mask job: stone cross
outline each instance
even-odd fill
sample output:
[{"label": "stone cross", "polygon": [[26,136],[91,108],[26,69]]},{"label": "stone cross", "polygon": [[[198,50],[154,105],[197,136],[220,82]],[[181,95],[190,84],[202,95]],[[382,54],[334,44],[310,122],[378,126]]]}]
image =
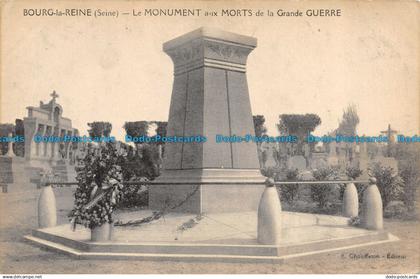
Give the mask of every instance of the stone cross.
[{"label": "stone cross", "polygon": [[60,97],[59,96],[56,92],[55,89],[52,94],[49,95],[52,97],[52,98],[55,103],[56,98]]},{"label": "stone cross", "polygon": [[[260,173],[256,142],[228,143],[216,143],[216,135],[231,136],[235,135],[239,136],[254,135],[254,128],[246,76],[246,63],[248,55],[257,46],[255,38],[209,28],[201,28],[165,43],[162,48],[171,58],[174,64],[174,79],[167,131],[167,136],[206,136],[206,142],[180,143],[166,143],[162,174],[157,181],[170,182],[177,182],[176,185],[151,187],[149,202],[151,209],[172,209],[173,205],[181,203],[192,191],[197,190],[195,195],[183,204],[182,208],[177,208],[176,211],[201,212],[256,210],[264,187],[260,186],[233,184],[242,181],[263,182],[264,178]],[[200,182],[220,182],[220,185],[201,185]],[[188,181],[197,185],[179,185],[183,181]]]},{"label": "stone cross", "polygon": [[381,131],[382,134],[386,135],[388,139],[387,148],[387,157],[390,157],[391,155],[390,144],[394,142],[394,136],[392,136],[398,132],[399,131],[393,130],[392,131],[390,124],[388,124],[388,129],[384,131]]},{"label": "stone cross", "polygon": [[394,140],[393,135],[397,133],[399,131],[393,130],[392,131],[390,124],[388,124],[388,129],[384,131],[381,131],[381,133],[387,136],[390,143],[391,141],[393,142]]}]

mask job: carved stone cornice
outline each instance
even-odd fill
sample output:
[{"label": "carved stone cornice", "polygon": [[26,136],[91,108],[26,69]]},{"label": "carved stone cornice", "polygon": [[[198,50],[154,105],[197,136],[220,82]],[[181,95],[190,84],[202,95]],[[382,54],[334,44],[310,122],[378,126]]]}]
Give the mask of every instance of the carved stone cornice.
[{"label": "carved stone cornice", "polygon": [[[174,73],[175,75],[184,73],[204,66],[242,72],[246,72],[246,61],[249,54],[256,46],[256,39],[249,37],[241,36],[231,33],[218,30],[208,29],[202,28],[175,39],[168,42],[164,45],[164,51],[172,58],[174,65]],[[212,34],[218,35],[219,38],[212,37]]]}]

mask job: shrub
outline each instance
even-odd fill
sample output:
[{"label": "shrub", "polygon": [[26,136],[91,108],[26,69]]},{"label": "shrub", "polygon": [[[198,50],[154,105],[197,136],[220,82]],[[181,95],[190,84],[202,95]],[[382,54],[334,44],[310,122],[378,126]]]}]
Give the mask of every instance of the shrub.
[{"label": "shrub", "polygon": [[[332,185],[328,184],[315,184],[311,186],[311,197],[317,204],[319,208],[324,208],[327,204],[328,198],[332,193]],[[326,167],[311,171],[314,179],[319,181],[324,180],[332,180],[338,178],[338,168],[334,167]]]},{"label": "shrub", "polygon": [[[140,181],[144,179],[152,180],[156,178],[159,174],[157,146],[155,145],[149,145],[145,144],[139,152],[134,152],[130,147],[126,146],[125,148],[130,149],[122,165],[122,170],[124,181]],[[122,189],[123,195],[118,207],[119,208],[129,208],[148,205],[148,191],[140,184],[128,184]]]},{"label": "shrub", "polygon": [[390,202],[394,200],[401,200],[403,195],[403,188],[404,184],[402,179],[392,167],[383,166],[379,163],[375,163],[369,170],[371,176],[375,177],[377,181],[377,185],[379,189],[382,199],[383,205],[384,210]]},{"label": "shrub", "polygon": [[354,180],[355,180],[363,174],[363,170],[357,167],[347,166],[345,172],[346,174],[349,179]]},{"label": "shrub", "polygon": [[[345,174],[349,180],[355,180],[363,174],[363,170],[359,169],[361,168],[351,166],[347,166],[345,170]],[[356,187],[358,192],[359,200],[362,200],[361,197],[363,190],[364,192],[365,186],[361,185],[355,184]],[[346,185],[345,184],[341,184],[340,187],[340,199],[342,202],[343,198]]]},{"label": "shrub", "polygon": [[[282,199],[291,204],[293,203],[298,192],[298,184],[293,184],[291,185],[281,185],[280,187],[280,191]],[[286,180],[289,181],[297,181],[299,172],[298,169],[290,169],[286,171]]]},{"label": "shrub", "polygon": [[118,209],[128,208],[143,207],[148,206],[148,197],[149,199],[148,192],[148,188],[145,186],[138,184],[134,185],[125,185],[122,191],[123,195],[118,205],[117,206]]},{"label": "shrub", "polygon": [[407,208],[408,212],[413,213],[415,212],[416,198],[417,188],[420,183],[419,166],[416,162],[408,161],[402,161],[399,166],[400,170],[400,175],[404,182],[403,191],[404,189],[403,199],[404,203]]},{"label": "shrub", "polygon": [[278,178],[280,173],[280,169],[276,167],[266,167],[262,169],[261,170],[262,175],[271,178]]},{"label": "shrub", "polygon": [[390,202],[384,209],[384,217],[387,218],[399,218],[397,219],[405,218],[407,215],[407,209],[404,204],[403,202],[399,201],[392,201],[394,202]]},{"label": "shrub", "polygon": [[351,217],[348,222],[349,225],[352,226],[358,227],[361,226],[361,221],[360,217],[356,216],[352,217]]},{"label": "shrub", "polygon": [[128,154],[122,168],[123,172],[124,180],[127,181],[134,180],[138,180],[142,178],[146,178],[152,180],[159,175],[159,171],[156,157],[157,155],[156,147],[154,146],[145,145],[140,152],[128,152]]},{"label": "shrub", "polygon": [[420,144],[395,143],[391,145],[391,154],[398,160],[399,176],[403,179],[404,183],[404,191],[403,200],[406,207],[410,216],[415,217],[416,213],[418,215],[420,212],[416,212],[416,208],[419,205],[418,200],[416,204],[416,197],[418,197],[418,187],[420,187]]}]

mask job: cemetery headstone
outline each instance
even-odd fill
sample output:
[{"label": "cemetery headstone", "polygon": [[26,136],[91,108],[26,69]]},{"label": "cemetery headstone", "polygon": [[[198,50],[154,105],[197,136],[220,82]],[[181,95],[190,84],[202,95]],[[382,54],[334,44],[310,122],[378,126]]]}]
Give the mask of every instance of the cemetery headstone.
[{"label": "cemetery headstone", "polygon": [[300,171],[298,172],[302,172],[307,169],[306,161],[305,157],[301,155],[297,155],[289,158],[287,164],[287,168],[292,170],[297,169]]}]

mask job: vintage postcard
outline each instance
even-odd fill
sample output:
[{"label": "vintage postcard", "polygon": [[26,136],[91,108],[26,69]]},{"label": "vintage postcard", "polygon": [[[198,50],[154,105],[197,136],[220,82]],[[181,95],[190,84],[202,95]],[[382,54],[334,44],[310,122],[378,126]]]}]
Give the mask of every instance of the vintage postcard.
[{"label": "vintage postcard", "polygon": [[419,1],[182,1],[153,1],[1,0],[0,28],[0,272],[4,278],[33,278],[89,275],[124,274],[133,276],[149,274],[255,274],[302,275],[321,278],[326,274],[389,278],[418,278],[420,270],[420,79]]}]

